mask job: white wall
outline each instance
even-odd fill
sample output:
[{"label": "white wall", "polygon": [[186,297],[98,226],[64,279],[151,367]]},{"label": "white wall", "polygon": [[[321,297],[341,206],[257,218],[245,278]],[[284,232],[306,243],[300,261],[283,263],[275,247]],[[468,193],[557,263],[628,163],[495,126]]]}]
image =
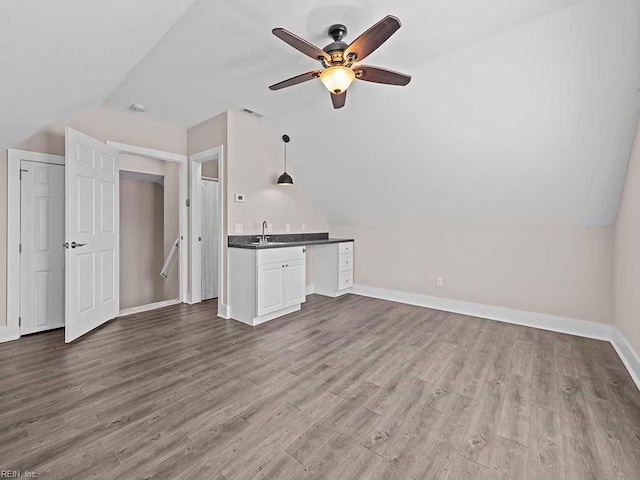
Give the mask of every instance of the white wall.
[{"label": "white wall", "polygon": [[[152,175],[159,175],[164,177],[163,199],[163,210],[164,214],[163,229],[161,233],[164,251],[159,254],[162,258],[162,263],[168,255],[179,234],[179,179],[180,168],[178,163],[164,161],[126,154],[120,154],[120,169]],[[169,277],[163,281],[164,300],[179,298],[179,267],[178,256],[176,255],[167,272]],[[121,203],[121,212],[124,211]]]},{"label": "white wall", "polygon": [[619,210],[615,226],[614,311],[614,325],[620,330],[637,354],[640,353],[640,124],[639,126],[631,155]]},{"label": "white wall", "polygon": [[121,210],[120,219],[120,310],[149,304],[165,300],[164,291],[164,279],[159,275],[164,261],[164,197],[163,186],[157,183],[126,178],[120,178],[120,202],[127,207]]},{"label": "white wall", "polygon": [[[286,187],[276,185],[277,178],[283,171],[283,143],[279,136],[274,136],[261,121],[242,113],[228,112],[228,196],[228,231],[233,235],[236,223],[244,223],[244,234],[259,234],[263,220],[273,224],[273,233],[285,233],[286,223],[290,224],[291,232],[300,232],[303,222],[308,232],[320,232],[327,231],[327,222],[307,196],[303,183],[296,179],[296,170],[292,167],[288,169],[294,180],[294,185]],[[241,203],[233,201],[235,193],[245,193],[245,201]],[[290,141],[295,143],[295,137]]]},{"label": "white wall", "polygon": [[0,327],[7,325],[6,324],[7,284],[7,217],[7,174],[8,170],[7,151],[3,149],[0,153],[0,244]]},{"label": "white wall", "polygon": [[[469,226],[449,227],[366,227],[330,226],[331,236],[355,238],[354,283],[369,286],[442,297],[476,303],[603,323],[611,323],[613,307],[613,229],[609,227],[480,227]],[[444,287],[436,287],[436,276],[444,277]]]},{"label": "white wall", "polygon": [[[326,232],[328,227],[326,221],[306,195],[304,188],[295,176],[295,169],[289,168],[295,184],[291,187],[280,187],[276,185],[277,178],[283,171],[282,143],[279,137],[268,131],[263,122],[247,115],[229,111],[189,129],[189,153],[193,154],[223,144],[225,158],[224,183],[227,192],[222,204],[227,216],[223,220],[224,228],[223,235],[224,249],[222,266],[223,274],[222,299],[227,302],[226,290],[227,266],[226,241],[228,235],[235,235],[235,223],[244,224],[244,234],[258,234],[262,221],[266,220],[273,225],[273,233],[286,233],[286,223],[290,224],[291,232],[300,232],[303,222],[308,232]],[[235,202],[234,197],[236,193],[245,193],[245,201],[241,203]],[[309,281],[312,271],[311,254],[308,258],[307,271]]]},{"label": "white wall", "polygon": [[[401,88],[357,82],[349,89],[346,108],[334,112],[322,86],[310,82],[271,94],[280,102],[305,97],[281,116],[265,115],[274,132],[286,129],[300,154],[291,159],[292,168],[331,225],[613,225],[640,106],[640,54],[640,3],[636,0],[588,0],[433,58],[426,58],[421,52],[430,49],[429,30],[417,35],[416,30],[423,28],[423,19],[410,14],[421,9],[410,2],[392,3],[402,21],[404,26],[372,56],[370,62],[412,74],[411,84]],[[409,45],[400,59],[395,55],[411,31],[422,40]],[[441,2],[454,15],[455,2]],[[494,2],[462,2],[480,5]],[[424,15],[432,2],[425,2]]]}]

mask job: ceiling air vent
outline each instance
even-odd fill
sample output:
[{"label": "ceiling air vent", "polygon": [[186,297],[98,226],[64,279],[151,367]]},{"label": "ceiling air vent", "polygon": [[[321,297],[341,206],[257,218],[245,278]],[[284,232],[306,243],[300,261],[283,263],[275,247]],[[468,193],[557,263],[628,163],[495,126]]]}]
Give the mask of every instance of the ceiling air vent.
[{"label": "ceiling air vent", "polygon": [[264,115],[249,109],[245,107],[244,107],[239,110],[242,112],[252,116],[256,118],[262,118]]}]

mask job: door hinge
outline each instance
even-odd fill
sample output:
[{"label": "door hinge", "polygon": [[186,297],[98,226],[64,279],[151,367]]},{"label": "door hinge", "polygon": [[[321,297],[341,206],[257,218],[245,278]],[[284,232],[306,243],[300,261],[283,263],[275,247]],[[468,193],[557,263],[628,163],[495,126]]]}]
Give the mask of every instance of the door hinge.
[{"label": "door hinge", "polygon": [[19,179],[22,180],[23,176],[23,172],[28,172],[28,170],[26,169],[20,169],[19,172]]},{"label": "door hinge", "polygon": [[19,317],[18,321],[19,319],[19,327],[21,327],[21,317]]},{"label": "door hinge", "polygon": [[190,207],[190,199],[186,199],[186,206],[189,207]]},{"label": "door hinge", "polygon": [[22,246],[20,242],[19,247],[19,253],[23,252],[22,251]]}]

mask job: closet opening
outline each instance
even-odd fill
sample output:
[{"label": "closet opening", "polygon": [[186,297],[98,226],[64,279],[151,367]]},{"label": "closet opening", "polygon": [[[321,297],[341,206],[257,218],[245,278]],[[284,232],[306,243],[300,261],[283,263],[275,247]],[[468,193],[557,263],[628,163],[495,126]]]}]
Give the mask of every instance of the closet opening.
[{"label": "closet opening", "polygon": [[120,316],[179,303],[179,290],[180,264],[177,244],[179,244],[179,167],[177,163],[125,154],[120,154]]},{"label": "closet opening", "polygon": [[226,318],[225,314],[223,272],[225,268],[224,263],[224,244],[223,215],[224,181],[223,177],[224,167],[223,147],[219,146],[190,156],[191,174],[191,195],[190,212],[191,234],[191,256],[190,303],[197,303],[209,300],[217,299],[218,315]]},{"label": "closet opening", "polygon": [[219,294],[219,287],[218,283],[219,271],[218,251],[221,238],[218,219],[220,207],[218,161],[214,159],[202,163],[201,176],[201,190],[200,194],[201,206],[201,286],[202,293],[201,297],[202,301],[218,298]]}]

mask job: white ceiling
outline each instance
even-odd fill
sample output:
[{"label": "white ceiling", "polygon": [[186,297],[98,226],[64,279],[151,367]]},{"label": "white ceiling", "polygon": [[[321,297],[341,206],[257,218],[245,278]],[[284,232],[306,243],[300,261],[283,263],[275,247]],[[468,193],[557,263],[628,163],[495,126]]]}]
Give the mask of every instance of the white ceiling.
[{"label": "white ceiling", "polygon": [[40,129],[67,118],[89,107],[100,105],[125,77],[154,46],[175,22],[192,4],[194,0],[110,0],[106,1],[86,0],[8,0],[2,2],[2,27],[0,31],[0,102],[3,111],[0,120],[0,150],[12,146]]},{"label": "white ceiling", "polygon": [[[345,39],[348,43],[387,14],[394,14],[401,19],[403,26],[386,44],[368,58],[366,62],[413,73],[413,67],[425,63],[435,57],[512,28],[554,11],[581,2],[577,0],[432,0],[425,1],[405,0],[390,2],[378,0],[350,0],[332,3],[321,0],[301,2],[293,0],[272,0],[268,2],[256,2],[252,0],[196,0],[194,5],[108,99],[106,105],[123,109],[134,103],[147,104],[150,117],[179,124],[188,128],[224,111],[246,107],[272,117],[305,109],[310,101],[324,106],[331,105],[330,96],[318,82],[276,92],[268,91],[268,86],[281,80],[320,67],[318,63],[294,50],[271,34],[272,27],[284,27],[322,48],[331,41],[326,34],[327,27],[334,23],[344,23],[350,31]],[[331,111],[327,111],[324,118],[329,122],[335,117]]]},{"label": "white ceiling", "polygon": [[[105,104],[122,110],[132,103],[146,104],[148,117],[190,127],[221,112],[246,107],[264,114],[263,122],[272,130],[275,142],[284,131],[293,138],[288,148],[290,172],[323,210],[331,224],[389,225],[398,224],[503,224],[578,225],[609,224],[614,221],[638,114],[640,1],[634,0],[411,0],[384,2],[380,0],[306,1],[197,0],[115,90],[114,75],[95,75],[95,55],[80,56],[83,71],[73,71],[74,55],[67,59],[62,83],[35,81],[6,98],[38,98],[31,108],[41,126],[74,113],[83,106],[74,91],[92,88],[83,98],[85,103],[99,101],[112,91]],[[334,111],[325,89],[318,80],[272,93],[267,88],[270,84],[319,67],[317,63],[292,49],[269,33],[274,26],[285,27],[321,47],[330,41],[323,33],[331,23],[345,23],[349,30],[347,43],[386,14],[398,15],[404,26],[365,62],[409,73],[414,80],[403,88],[357,82],[349,90],[346,108]],[[190,1],[183,0],[152,9],[164,25],[145,28],[118,39],[104,38],[89,27],[78,36],[95,52],[96,46],[112,67],[126,65],[118,75],[128,71],[142,54],[159,38]],[[53,42],[36,35],[37,40],[61,52],[73,47],[85,52],[68,34]],[[134,3],[119,1],[103,3],[123,12]],[[110,42],[118,42],[121,63],[111,56]],[[17,87],[18,82],[1,79],[2,91]],[[14,59],[21,61],[30,49],[21,46]],[[5,141],[5,128],[14,123],[3,120],[0,138]],[[31,0],[14,8],[34,9]],[[147,12],[159,2],[143,1]],[[55,23],[61,30],[75,23]],[[24,34],[20,43],[36,42]]]}]

